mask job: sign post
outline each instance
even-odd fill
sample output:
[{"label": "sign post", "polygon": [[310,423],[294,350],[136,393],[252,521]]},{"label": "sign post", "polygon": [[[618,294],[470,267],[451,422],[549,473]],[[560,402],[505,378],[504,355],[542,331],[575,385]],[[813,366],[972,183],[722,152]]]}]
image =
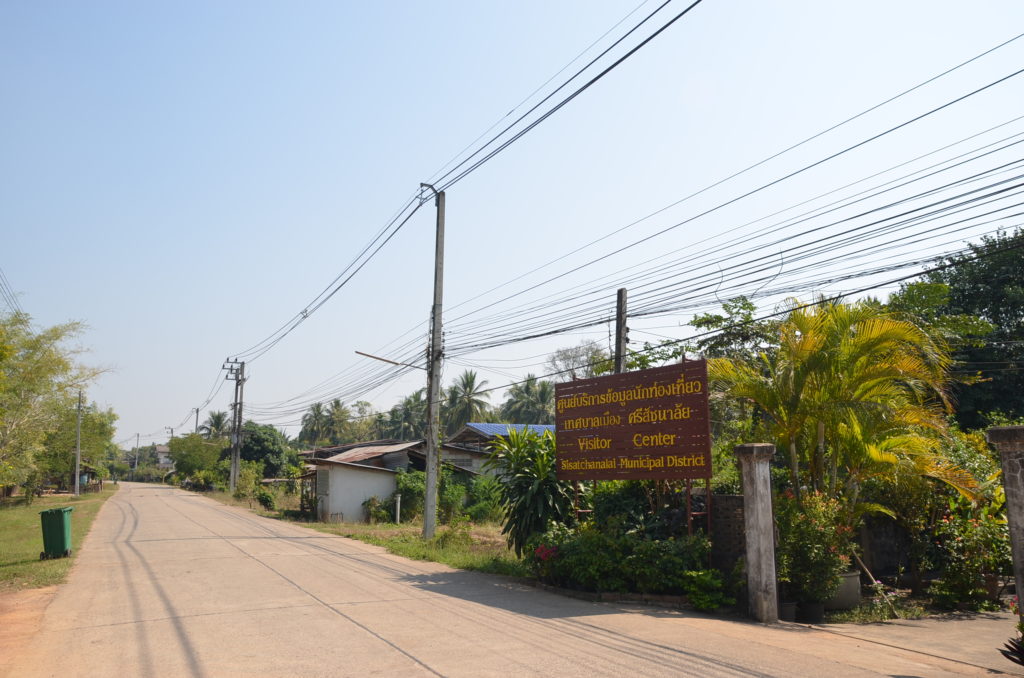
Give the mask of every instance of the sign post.
[{"label": "sign post", "polygon": [[710,479],[712,474],[706,360],[695,360],[669,366],[556,384],[557,476],[564,480],[650,479]]}]

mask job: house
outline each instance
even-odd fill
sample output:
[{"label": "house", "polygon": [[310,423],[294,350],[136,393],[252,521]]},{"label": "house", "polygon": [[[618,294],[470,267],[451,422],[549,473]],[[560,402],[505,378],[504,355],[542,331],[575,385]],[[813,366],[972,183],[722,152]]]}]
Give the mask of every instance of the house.
[{"label": "house", "polygon": [[[382,500],[389,498],[397,489],[396,476],[399,469],[425,471],[426,457],[423,440],[411,441],[384,440],[323,448],[302,453],[316,470],[317,513],[320,519],[327,521],[358,521],[364,519],[363,502],[375,496]],[[455,472],[477,475],[472,469],[455,467]],[[328,450],[336,453],[330,456],[323,456]],[[442,453],[442,461],[447,462]]]},{"label": "house", "polygon": [[482,471],[483,464],[490,455],[491,445],[497,437],[506,435],[510,429],[521,431],[526,428],[540,435],[547,431],[554,433],[555,425],[491,423],[468,423],[442,444],[442,459],[454,465],[478,472]]},{"label": "house", "polygon": [[170,449],[168,445],[158,445],[154,445],[157,458],[157,468],[164,470],[173,470],[174,464],[170,454]]}]

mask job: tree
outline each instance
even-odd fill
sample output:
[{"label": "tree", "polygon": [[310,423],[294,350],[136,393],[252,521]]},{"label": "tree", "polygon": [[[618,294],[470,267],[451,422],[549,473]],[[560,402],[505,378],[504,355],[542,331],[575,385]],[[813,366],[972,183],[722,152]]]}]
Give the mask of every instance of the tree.
[{"label": "tree", "polygon": [[262,464],[263,471],[266,477],[273,478],[279,477],[288,465],[289,459],[288,453],[289,449],[283,435],[275,427],[268,425],[260,425],[250,420],[245,422],[243,429],[243,440],[240,452],[241,459]]},{"label": "tree", "polygon": [[212,471],[216,468],[219,457],[224,450],[229,448],[229,441],[224,437],[212,438],[197,434],[190,434],[173,438],[168,443],[171,458],[174,462],[176,472],[183,477],[189,477],[199,472],[206,471]]},{"label": "tree", "polygon": [[328,436],[333,444],[341,444],[347,442],[354,442],[350,438],[349,421],[351,414],[349,408],[345,406],[340,399],[334,399],[330,404],[328,409],[327,418]]},{"label": "tree", "polygon": [[1002,232],[994,236],[983,236],[980,243],[970,244],[968,253],[946,258],[943,262],[951,267],[927,274],[924,281],[948,285],[948,299],[937,312],[940,317],[975,316],[990,324],[994,329],[983,340],[959,343],[953,355],[965,372],[979,374],[982,378],[974,383],[955,384],[952,397],[958,403],[957,418],[963,428],[978,428],[987,424],[986,414],[1000,412],[1011,418],[1024,417],[1024,371],[1018,367],[1024,359],[1024,266],[1021,261],[1024,244],[1024,229],[1019,228],[1010,233]]},{"label": "tree", "polygon": [[403,399],[401,403],[391,409],[389,419],[389,432],[394,438],[410,440],[424,437],[425,431],[426,412],[425,389],[419,389]]},{"label": "tree", "polygon": [[594,340],[586,340],[575,346],[558,349],[549,356],[547,363],[552,373],[552,378],[557,382],[590,378],[610,369],[609,365],[611,361],[609,354]]},{"label": "tree", "polygon": [[[78,419],[77,403],[69,403],[61,412],[56,428],[47,435],[44,441],[43,449],[36,459],[37,468],[43,478],[47,478],[57,482],[63,487],[70,487],[74,485],[74,470],[76,455],[76,435]],[[83,407],[81,421],[81,463],[97,470],[106,468],[104,464],[108,448],[113,446],[114,425],[118,417],[112,410],[102,410],[94,403]]]},{"label": "tree", "polygon": [[78,336],[84,327],[78,323],[68,323],[38,330],[32,327],[30,317],[22,312],[0,316],[0,486],[22,484],[35,470],[35,457],[43,451],[45,438],[58,427],[63,415],[75,400],[77,390],[86,386],[101,371],[82,366],[75,361],[78,351],[67,347],[67,343]]},{"label": "tree", "polygon": [[480,419],[487,409],[490,394],[483,389],[489,383],[485,380],[478,383],[476,373],[471,370],[465,370],[460,376],[456,382],[448,388],[445,404],[447,427],[448,433],[452,433],[468,422]]},{"label": "tree", "polygon": [[302,428],[298,438],[311,446],[316,446],[325,441],[329,425],[329,419],[328,414],[322,403],[316,402],[310,406],[308,411],[302,418]]},{"label": "tree", "polygon": [[943,407],[948,406],[945,376],[951,362],[943,342],[916,325],[868,301],[848,305],[822,301],[810,307],[795,306],[778,327],[778,349],[771,354],[762,351],[756,358],[717,358],[709,361],[709,375],[717,388],[724,389],[730,396],[751,401],[763,412],[771,431],[789,452],[791,484],[799,495],[801,462],[805,464],[809,483],[815,489],[835,491],[839,469],[856,467],[857,456],[872,455],[878,461],[888,458],[881,453],[884,446],[898,441],[908,453],[913,449],[906,437],[913,427],[940,430],[944,427]]},{"label": "tree", "polygon": [[524,382],[512,385],[506,395],[506,400],[500,410],[502,418],[510,423],[525,424],[554,424],[554,387],[552,382],[540,380],[533,374],[528,374]]},{"label": "tree", "polygon": [[228,413],[225,411],[210,411],[206,420],[199,428],[200,433],[208,439],[214,439],[227,436],[230,432],[230,423],[228,419]]}]

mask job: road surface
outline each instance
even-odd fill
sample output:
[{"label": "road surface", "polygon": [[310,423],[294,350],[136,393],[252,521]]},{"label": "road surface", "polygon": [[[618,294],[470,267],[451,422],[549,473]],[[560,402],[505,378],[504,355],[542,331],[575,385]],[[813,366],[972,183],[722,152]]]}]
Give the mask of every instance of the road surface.
[{"label": "road surface", "polygon": [[456,570],[437,564],[406,560],[372,546],[271,520],[170,487],[125,483],[100,512],[70,576],[47,607],[38,632],[12,657],[0,657],[0,673],[21,678],[36,676],[560,676],[925,676],[992,675],[979,667],[794,625],[767,626],[691,613],[616,604],[596,604],[548,593],[501,578]]}]

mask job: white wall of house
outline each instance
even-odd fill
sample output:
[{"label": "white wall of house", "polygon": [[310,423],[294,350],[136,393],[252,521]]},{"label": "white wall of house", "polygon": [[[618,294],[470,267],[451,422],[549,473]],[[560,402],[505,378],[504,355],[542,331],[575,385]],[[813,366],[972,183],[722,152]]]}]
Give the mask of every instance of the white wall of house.
[{"label": "white wall of house", "polygon": [[396,491],[396,473],[388,470],[350,465],[331,465],[320,465],[317,472],[318,513],[321,520],[337,522],[339,521],[358,522],[365,520],[365,512],[362,503],[374,495],[384,501]]}]

